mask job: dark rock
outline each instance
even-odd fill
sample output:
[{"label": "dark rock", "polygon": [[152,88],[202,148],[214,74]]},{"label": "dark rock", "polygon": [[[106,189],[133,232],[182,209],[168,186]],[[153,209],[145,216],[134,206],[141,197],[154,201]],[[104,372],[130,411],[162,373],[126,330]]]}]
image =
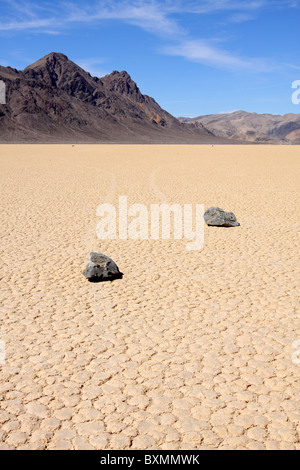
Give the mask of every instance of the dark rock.
[{"label": "dark rock", "polygon": [[217,207],[209,207],[204,214],[204,219],[207,224],[207,225],[214,226],[224,226],[226,227],[237,226],[241,225],[237,222],[237,220],[235,216],[232,212],[226,212],[221,209]]},{"label": "dark rock", "polygon": [[93,282],[112,281],[112,280],[122,278],[123,274],[120,272],[118,267],[112,259],[101,253],[91,252],[89,261],[85,270],[83,274],[89,281]]}]

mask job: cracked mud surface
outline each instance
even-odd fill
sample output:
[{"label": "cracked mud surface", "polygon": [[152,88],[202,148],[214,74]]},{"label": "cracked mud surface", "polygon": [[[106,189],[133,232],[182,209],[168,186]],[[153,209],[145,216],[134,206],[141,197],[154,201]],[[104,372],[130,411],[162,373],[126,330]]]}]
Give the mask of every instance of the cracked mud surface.
[{"label": "cracked mud surface", "polygon": [[[0,367],[0,449],[300,449],[299,373],[300,365],[292,362],[293,342],[300,338],[299,303],[299,148],[283,146],[60,146],[2,145],[0,149],[1,206],[0,339],[5,343],[6,361]],[[99,240],[96,236],[96,207],[104,201],[118,205],[118,195],[127,195],[129,205],[136,203],[204,204],[205,208],[215,206],[234,212],[241,225],[230,229],[205,226],[204,248],[198,251],[186,251],[186,240]],[[82,274],[91,251],[102,252],[113,259],[124,274],[123,279],[97,284],[87,282]]]}]

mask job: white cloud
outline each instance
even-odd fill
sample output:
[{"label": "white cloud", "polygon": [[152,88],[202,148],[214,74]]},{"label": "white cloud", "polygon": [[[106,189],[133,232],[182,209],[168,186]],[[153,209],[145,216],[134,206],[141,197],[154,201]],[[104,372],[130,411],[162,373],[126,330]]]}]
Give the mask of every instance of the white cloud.
[{"label": "white cloud", "polygon": [[285,64],[289,67],[297,70],[300,70],[300,66],[295,65],[291,64]]},{"label": "white cloud", "polygon": [[218,12],[223,11],[250,11],[257,10],[261,8],[266,4],[266,0],[257,0],[252,1],[242,0],[235,1],[229,0],[217,0],[213,1],[209,0],[203,0],[196,2],[187,2],[187,8],[192,12],[202,14],[209,14]]},{"label": "white cloud", "polygon": [[234,14],[229,17],[229,21],[230,21],[233,23],[241,23],[247,21],[254,20],[255,18],[255,16],[251,14],[247,13],[237,13],[235,14]]},{"label": "white cloud", "polygon": [[30,30],[34,30],[46,27],[50,27],[55,23],[54,19],[37,19],[39,20],[21,21],[14,21],[7,23],[0,23],[0,31],[11,31]]},{"label": "white cloud", "polygon": [[266,64],[262,59],[252,58],[243,58],[235,55],[225,50],[220,49],[213,46],[208,42],[204,40],[186,40],[176,45],[166,46],[162,49],[162,53],[175,56],[181,56],[188,60],[219,68],[242,70],[270,71],[272,67]]},{"label": "white cloud", "polygon": [[[125,0],[100,0],[80,5],[74,1],[56,2],[43,4],[26,0],[3,0],[11,9],[5,11],[0,22],[0,32],[9,32],[28,31],[49,34],[67,33],[73,25],[96,24],[107,21],[119,21],[136,26],[153,34],[165,40],[173,40],[173,45],[162,45],[162,53],[170,55],[179,56],[205,65],[227,69],[269,71],[271,67],[264,59],[242,57],[227,50],[215,47],[216,40],[212,37],[208,40],[191,38],[187,29],[180,24],[178,17],[183,14],[196,15],[205,15],[220,12],[226,13],[225,20],[232,22],[239,22],[251,19],[256,11],[271,5],[293,7],[299,5],[297,0],[233,0],[197,0],[137,0],[133,1]],[[100,71],[96,64],[90,64],[91,70]]]},{"label": "white cloud", "polygon": [[114,5],[114,7],[107,10],[101,10],[94,15],[94,19],[102,20],[107,19],[107,20],[111,19],[120,20],[139,27],[152,33],[163,35],[183,34],[184,30],[177,23],[177,22],[168,16],[166,11],[156,2],[140,2],[130,5],[122,2],[118,5]]},{"label": "white cloud", "polygon": [[79,22],[83,23],[110,20],[120,20],[139,27],[156,34],[164,35],[171,35],[186,34],[185,30],[173,16],[182,13],[199,14],[207,14],[222,11],[241,12],[257,10],[266,4],[266,0],[258,0],[247,2],[247,0],[232,1],[228,0],[217,0],[213,1],[207,0],[198,1],[190,0],[137,0],[133,1],[121,0],[99,0],[78,6],[77,2],[54,2],[45,4],[29,1],[3,0],[10,8],[10,19],[4,20],[3,15],[0,24],[0,31],[7,31],[32,30],[47,27],[52,31],[54,24],[56,29],[70,24]]},{"label": "white cloud", "polygon": [[[142,0],[128,3],[126,0],[114,1],[105,1],[97,2],[91,5],[91,3],[80,8],[73,2],[57,4],[57,12],[52,8],[43,9],[35,4],[27,3],[22,6],[22,2],[17,3],[13,0],[5,0],[11,7],[11,15],[14,19],[10,21],[0,21],[0,31],[9,31],[32,30],[44,28],[52,28],[54,24],[56,29],[76,23],[93,23],[110,20],[117,20],[137,26],[152,33],[167,36],[177,34],[184,34],[185,32],[169,14],[170,10],[167,4],[169,2],[163,2]],[[47,33],[50,29],[42,31]],[[24,20],[24,16],[29,18]]]}]

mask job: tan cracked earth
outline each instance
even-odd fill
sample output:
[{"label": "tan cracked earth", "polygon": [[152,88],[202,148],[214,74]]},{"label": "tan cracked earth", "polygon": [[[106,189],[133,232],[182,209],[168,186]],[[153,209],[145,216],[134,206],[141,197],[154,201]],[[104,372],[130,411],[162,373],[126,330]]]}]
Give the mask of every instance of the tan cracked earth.
[{"label": "tan cracked earth", "polygon": [[[298,301],[299,269],[299,146],[188,146],[2,145],[0,149],[1,181],[1,340],[7,355],[1,366],[0,449],[300,449],[299,362],[293,345],[300,337]],[[232,228],[205,227],[205,242],[202,250],[186,251],[186,240],[99,240],[96,236],[96,207],[105,201],[118,205],[118,195],[127,195],[128,203],[159,204],[164,197],[169,203],[213,205],[234,212],[241,226]],[[82,276],[90,251],[100,251],[113,258],[124,275],[123,279],[104,283],[90,283]]]}]

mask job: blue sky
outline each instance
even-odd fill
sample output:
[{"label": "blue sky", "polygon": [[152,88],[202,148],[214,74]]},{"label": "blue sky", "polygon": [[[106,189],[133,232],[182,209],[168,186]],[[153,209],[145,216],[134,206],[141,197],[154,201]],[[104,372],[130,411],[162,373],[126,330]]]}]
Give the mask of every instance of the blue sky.
[{"label": "blue sky", "polygon": [[210,0],[136,0],[60,1],[0,0],[0,64],[21,69],[52,51],[63,53],[92,74],[100,77],[114,70],[126,70],[137,83],[142,93],[150,95],[164,108],[175,116],[190,116],[231,111],[241,109],[251,112],[280,114],[300,112],[300,105],[292,104],[292,81],[300,79],[300,0],[250,0],[246,1]]}]

